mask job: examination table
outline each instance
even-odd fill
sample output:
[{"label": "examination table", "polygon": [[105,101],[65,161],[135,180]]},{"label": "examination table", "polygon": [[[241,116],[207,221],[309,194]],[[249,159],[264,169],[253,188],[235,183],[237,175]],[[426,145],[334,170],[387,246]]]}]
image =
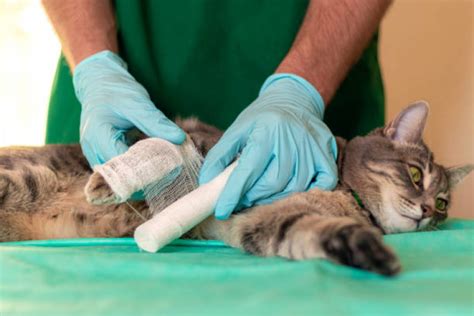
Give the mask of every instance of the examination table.
[{"label": "examination table", "polygon": [[17,242],[0,244],[0,315],[262,315],[474,315],[474,221],[454,219],[447,222],[436,231],[409,233],[385,236],[385,240],[394,248],[400,257],[403,269],[400,275],[390,278],[320,260],[311,260],[296,262],[278,258],[259,258],[226,246],[220,242],[179,240],[155,254],[140,252],[132,239],[84,239]]}]

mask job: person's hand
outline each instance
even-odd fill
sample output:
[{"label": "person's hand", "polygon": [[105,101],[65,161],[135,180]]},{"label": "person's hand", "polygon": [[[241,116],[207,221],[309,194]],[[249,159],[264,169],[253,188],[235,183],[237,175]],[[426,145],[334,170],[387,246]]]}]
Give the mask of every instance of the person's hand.
[{"label": "person's hand", "polygon": [[154,106],[146,90],[130,74],[124,61],[117,55],[110,51],[102,51],[87,58],[78,64],[74,72],[73,81],[76,94],[82,106],[80,125],[80,141],[83,152],[91,166],[101,164],[122,153],[128,149],[125,139],[125,132],[135,127],[150,137],[158,137],[180,145],[185,139],[186,135],[181,129]]},{"label": "person's hand", "polygon": [[324,111],[324,103],[320,95],[312,85],[302,78],[291,74],[276,74],[268,78],[264,84],[257,99],[241,113],[215,146],[209,152],[202,167],[199,180],[200,184],[208,182],[215,177],[240,154],[238,165],[229,178],[216,205],[215,216],[219,219],[227,219],[234,210],[261,204],[266,204],[295,192],[304,191],[315,187],[325,190],[332,190],[337,185],[337,148],[335,139],[330,130],[322,120]]}]

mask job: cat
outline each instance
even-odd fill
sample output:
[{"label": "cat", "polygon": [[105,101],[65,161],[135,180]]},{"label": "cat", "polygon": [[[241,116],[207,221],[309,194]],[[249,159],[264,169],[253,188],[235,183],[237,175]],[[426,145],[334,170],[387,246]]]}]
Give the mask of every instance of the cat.
[{"label": "cat", "polygon": [[[395,253],[383,242],[382,235],[419,230],[434,226],[446,219],[452,189],[474,168],[471,164],[447,169],[434,162],[434,156],[421,138],[428,113],[428,105],[424,102],[417,102],[407,107],[392,121],[385,126],[374,130],[366,136],[356,137],[349,141],[337,137],[338,153],[339,184],[334,191],[311,190],[294,194],[271,204],[252,207],[237,213],[225,221],[216,220],[212,216],[186,234],[188,238],[221,240],[229,245],[259,256],[279,256],[295,260],[315,258],[325,258],[338,263],[390,276],[400,272],[401,266]],[[150,217],[145,201],[134,201],[113,205],[92,205],[86,200],[105,199],[114,194],[102,177],[91,170],[78,145],[47,145],[34,148],[13,147],[0,149],[0,241],[14,241],[36,239],[131,236],[135,228],[143,222],[143,216]],[[176,121],[191,138],[203,157],[221,137],[222,131],[194,119]]]}]

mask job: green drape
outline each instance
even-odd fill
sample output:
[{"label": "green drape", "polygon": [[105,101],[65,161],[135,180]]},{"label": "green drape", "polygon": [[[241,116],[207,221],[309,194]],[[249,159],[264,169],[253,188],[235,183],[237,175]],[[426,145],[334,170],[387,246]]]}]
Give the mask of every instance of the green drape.
[{"label": "green drape", "polygon": [[334,264],[324,260],[291,261],[280,258],[262,258],[249,255],[215,241],[177,241],[155,254],[139,252],[132,239],[88,239],[21,242],[0,244],[0,315],[171,315],[239,315],[362,315],[366,316],[435,315],[472,316],[474,308],[474,221],[455,220],[444,224],[439,231],[407,233],[385,236],[386,242],[393,247],[400,258],[403,269],[399,276],[389,278]]}]

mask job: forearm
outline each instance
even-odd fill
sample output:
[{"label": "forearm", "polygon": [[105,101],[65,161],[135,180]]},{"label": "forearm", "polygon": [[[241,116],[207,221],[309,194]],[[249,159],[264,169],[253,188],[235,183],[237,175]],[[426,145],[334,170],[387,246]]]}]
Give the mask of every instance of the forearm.
[{"label": "forearm", "polygon": [[313,84],[319,91],[326,104],[328,104],[340,84],[353,64],[357,61],[376,30],[380,21],[391,2],[390,0],[337,0],[311,0],[303,23],[289,52],[275,72],[280,73],[293,73],[304,78]]},{"label": "forearm", "polygon": [[118,51],[117,39],[115,21],[113,9],[111,1],[107,0],[42,0],[43,5],[61,41],[63,52],[72,70],[74,69],[76,65],[84,59],[93,54],[103,50]]}]

